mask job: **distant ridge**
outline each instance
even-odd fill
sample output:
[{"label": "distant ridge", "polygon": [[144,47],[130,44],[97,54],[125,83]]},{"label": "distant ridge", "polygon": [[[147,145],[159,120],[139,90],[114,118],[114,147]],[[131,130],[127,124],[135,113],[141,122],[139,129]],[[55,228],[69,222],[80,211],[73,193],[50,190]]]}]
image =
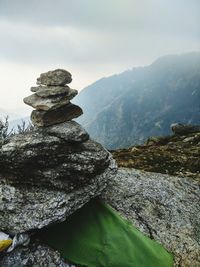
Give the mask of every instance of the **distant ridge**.
[{"label": "distant ridge", "polygon": [[82,90],[76,99],[76,103],[83,108],[84,114],[78,120],[89,132],[94,139],[100,142],[108,148],[112,149],[128,147],[137,143],[141,143],[147,138],[151,136],[169,134],[169,131],[171,123],[178,122],[186,124],[200,124],[200,52],[192,52],[187,54],[175,55],[170,55],[159,58],[150,65],[145,67],[138,67],[110,77],[101,79]]}]

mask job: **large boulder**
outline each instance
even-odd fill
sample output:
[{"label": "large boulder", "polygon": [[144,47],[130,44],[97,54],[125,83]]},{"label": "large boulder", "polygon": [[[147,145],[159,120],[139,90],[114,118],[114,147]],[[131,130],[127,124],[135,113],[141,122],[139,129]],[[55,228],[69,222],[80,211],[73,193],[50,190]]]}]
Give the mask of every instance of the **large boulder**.
[{"label": "large boulder", "polygon": [[75,122],[67,122],[65,123],[43,128],[35,129],[29,133],[16,135],[10,138],[9,142],[3,145],[0,149],[0,174],[13,184],[41,186],[52,189],[54,188],[70,192],[76,188],[80,188],[87,184],[97,175],[103,174],[109,167],[111,161],[111,157],[109,152],[96,142],[91,140],[83,128]]},{"label": "large boulder", "polygon": [[10,138],[8,142],[0,147],[0,229],[13,235],[17,233],[40,228],[56,222],[62,221],[68,216],[87,202],[92,198],[100,194],[105,188],[116,171],[116,165],[109,152],[99,144],[89,139],[89,136],[81,126],[75,122],[71,121],[65,123],[43,128],[34,128],[34,130],[25,134],[19,134]]},{"label": "large boulder", "polygon": [[178,123],[173,123],[175,124],[171,124],[171,129],[174,134],[181,135],[187,135],[187,134],[200,132],[200,125],[190,125]]},{"label": "large boulder", "polygon": [[103,194],[102,198],[125,217],[131,221],[139,229],[153,239],[158,241],[171,252],[173,252],[175,259],[175,266],[180,267],[195,267],[199,266],[200,260],[200,236],[199,232],[200,212],[200,194],[199,183],[189,178],[177,177],[156,173],[150,173],[133,169],[126,169],[121,168],[111,184]]},{"label": "large boulder", "polygon": [[24,185],[11,185],[1,178],[0,187],[0,229],[12,235],[12,236],[18,233],[24,232],[32,230],[40,229],[53,223],[56,223],[64,220],[75,211],[80,208],[92,198],[99,195],[106,187],[108,181],[107,179],[112,172],[106,171],[104,175],[99,175],[90,181],[89,181],[87,185],[67,193],[63,190],[47,189],[43,187]]}]

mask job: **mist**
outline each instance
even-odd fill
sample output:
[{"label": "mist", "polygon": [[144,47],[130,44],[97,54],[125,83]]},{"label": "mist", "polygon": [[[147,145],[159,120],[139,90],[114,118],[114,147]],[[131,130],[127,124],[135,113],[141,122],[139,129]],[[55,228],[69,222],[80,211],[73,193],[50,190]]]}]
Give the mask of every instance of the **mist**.
[{"label": "mist", "polygon": [[98,79],[138,66],[148,65],[158,57],[169,54],[177,54],[200,50],[200,18],[199,14],[200,4],[198,0],[187,1],[183,0],[121,0],[85,1],[81,0],[69,1],[60,0],[56,1],[45,0],[41,1],[11,0],[0,0],[0,32],[1,36],[0,49],[0,77],[1,89],[0,108],[22,114],[29,113],[29,109],[23,104],[22,98],[29,94],[29,88],[34,85],[37,77],[42,72],[57,68],[64,68],[71,72],[73,76],[72,88],[80,90]]}]

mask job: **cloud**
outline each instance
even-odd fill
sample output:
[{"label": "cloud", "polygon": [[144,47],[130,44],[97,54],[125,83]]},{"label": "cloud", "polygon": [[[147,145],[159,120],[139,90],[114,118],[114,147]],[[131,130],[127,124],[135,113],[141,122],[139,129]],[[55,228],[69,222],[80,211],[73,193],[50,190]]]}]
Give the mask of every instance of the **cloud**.
[{"label": "cloud", "polygon": [[43,62],[55,61],[56,62],[84,62],[98,61],[99,63],[112,60],[127,60],[128,56],[134,56],[134,50],[136,55],[148,54],[152,57],[150,52],[154,46],[159,48],[158,51],[159,55],[168,50],[170,54],[174,43],[174,53],[179,46],[179,51],[191,50],[199,47],[200,39],[200,15],[199,17],[200,4],[199,0],[116,0],[75,0],[71,1],[61,0],[34,0],[30,1],[24,0],[0,0],[0,20],[1,24],[0,29],[1,39],[0,48],[2,52],[0,57],[11,58],[16,61]]},{"label": "cloud", "polygon": [[199,16],[199,12],[200,4],[199,0],[175,0],[117,0],[75,0],[71,1],[61,0],[40,0],[42,1],[34,0],[29,1],[25,0],[0,0],[0,18],[7,18],[12,21],[35,25],[62,26],[85,28],[91,28],[116,31],[130,29],[134,30],[139,29],[162,29],[164,30],[169,29],[175,31],[183,31],[187,28],[191,30],[198,27],[197,20],[200,21]]},{"label": "cloud", "polygon": [[145,31],[145,29],[132,31],[125,31],[121,33],[115,32],[111,33],[106,31],[99,31],[69,27],[65,26],[60,27],[56,26],[42,26],[38,27],[34,25],[27,25],[20,23],[13,23],[3,20],[0,26],[0,33],[1,37],[0,48],[0,59],[22,63],[37,64],[47,64],[52,62],[56,63],[81,64],[103,64],[112,62],[114,64],[128,62],[134,64],[134,60],[143,62],[145,57],[147,62],[166,53],[176,53],[182,51],[197,50],[199,47],[199,42],[194,38],[188,38],[183,35],[173,35],[169,32],[165,32]]},{"label": "cloud", "polygon": [[[83,87],[100,77],[122,71],[133,66],[148,64],[158,57],[166,54],[186,52],[200,49],[200,18],[199,14],[200,6],[200,0],[100,0],[75,0],[71,1],[63,0],[17,0],[0,0],[0,34],[1,38],[0,47],[1,72],[0,83],[6,87],[6,82],[2,77],[7,75],[8,71],[12,72],[12,76],[18,78],[19,71],[30,72],[24,77],[24,84],[31,80],[26,77],[37,75],[42,71],[61,66],[73,71],[77,77],[80,77],[80,83],[74,84],[79,87]],[[14,80],[10,82],[9,87],[17,86],[16,92],[20,95],[26,91],[22,80],[16,84]],[[9,97],[5,94],[0,100],[0,107],[4,106]],[[14,107],[14,99],[11,103]]]}]

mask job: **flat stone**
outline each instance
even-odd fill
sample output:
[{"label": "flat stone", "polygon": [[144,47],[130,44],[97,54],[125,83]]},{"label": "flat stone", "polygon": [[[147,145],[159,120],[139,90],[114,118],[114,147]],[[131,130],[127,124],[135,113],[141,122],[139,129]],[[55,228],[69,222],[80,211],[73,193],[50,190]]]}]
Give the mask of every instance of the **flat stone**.
[{"label": "flat stone", "polygon": [[37,94],[33,94],[23,99],[24,103],[38,110],[42,110],[45,111],[58,108],[69,103],[71,101],[61,96],[59,96],[51,98],[42,98],[36,95]]},{"label": "flat stone", "polygon": [[25,98],[24,99],[24,103],[31,106],[36,109],[39,110],[44,110],[44,111],[56,109],[61,107],[69,103],[71,99],[72,99],[76,96],[78,92],[74,89],[70,89],[66,95],[55,96],[49,97],[41,97],[37,95],[37,93],[31,95]]},{"label": "flat stone", "polygon": [[45,97],[61,95],[65,95],[69,93],[70,89],[68,86],[39,86],[35,87],[31,87],[31,91],[35,93],[37,93],[35,94],[41,97]]},{"label": "flat stone", "polygon": [[56,69],[56,70],[45,72],[47,73],[42,73],[38,79],[37,77],[37,84],[40,85],[45,85],[49,86],[62,85],[60,86],[70,83],[72,81],[72,77],[70,73],[68,71],[61,69]]},{"label": "flat stone", "polygon": [[48,126],[60,123],[71,120],[78,117],[83,114],[83,112],[81,108],[78,106],[70,103],[57,109],[45,111],[41,111],[37,110],[32,111],[31,115],[31,119],[32,123],[36,126],[42,127],[43,126]]}]

